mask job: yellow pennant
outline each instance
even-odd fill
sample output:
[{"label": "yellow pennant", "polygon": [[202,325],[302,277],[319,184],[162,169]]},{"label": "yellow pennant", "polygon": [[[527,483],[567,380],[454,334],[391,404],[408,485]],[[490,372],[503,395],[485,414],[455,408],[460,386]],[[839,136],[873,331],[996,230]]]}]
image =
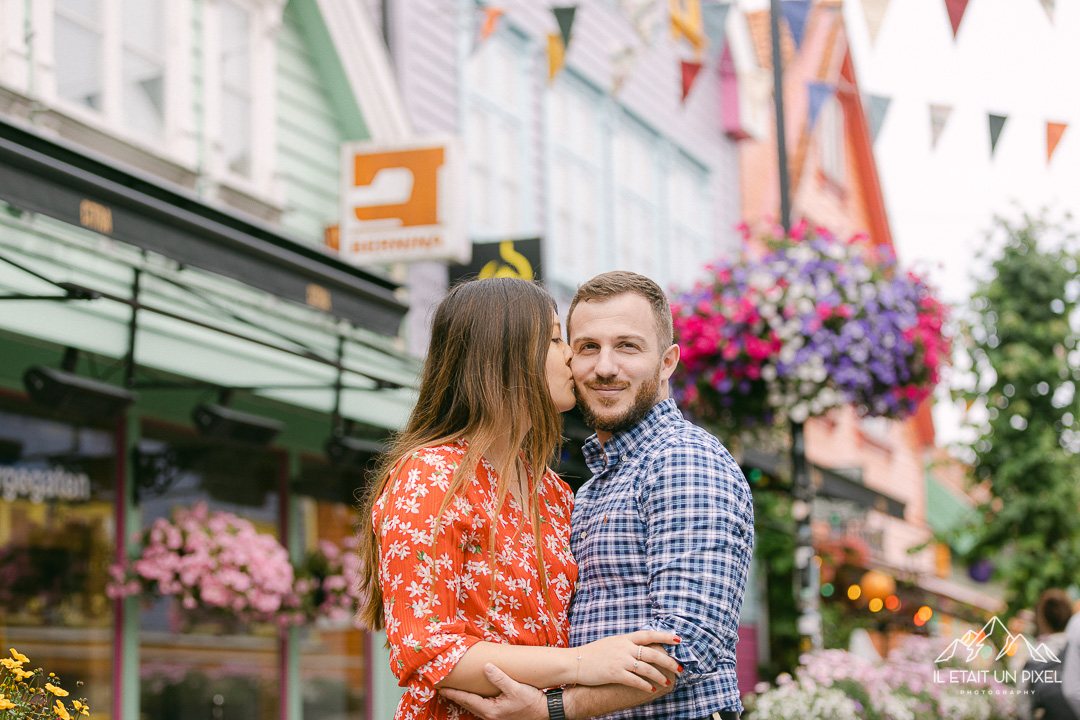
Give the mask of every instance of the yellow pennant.
[{"label": "yellow pennant", "polygon": [[549,84],[553,81],[556,76],[563,67],[565,62],[565,46],[559,33],[548,35],[549,75]]}]

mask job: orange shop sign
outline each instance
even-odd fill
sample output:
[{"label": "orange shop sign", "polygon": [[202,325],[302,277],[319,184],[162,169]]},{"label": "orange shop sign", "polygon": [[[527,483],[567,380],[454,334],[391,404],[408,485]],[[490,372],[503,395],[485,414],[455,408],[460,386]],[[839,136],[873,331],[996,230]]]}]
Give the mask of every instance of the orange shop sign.
[{"label": "orange shop sign", "polygon": [[342,205],[339,242],[340,256],[348,262],[358,265],[384,263],[441,260],[468,262],[471,251],[464,225],[464,205],[460,140],[446,136],[399,142],[352,142],[342,145]]}]

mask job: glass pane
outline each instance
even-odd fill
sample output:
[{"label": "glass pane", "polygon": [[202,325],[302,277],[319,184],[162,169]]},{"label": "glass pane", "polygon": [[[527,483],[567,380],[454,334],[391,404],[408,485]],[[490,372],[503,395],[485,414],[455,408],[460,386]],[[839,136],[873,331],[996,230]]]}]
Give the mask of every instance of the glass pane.
[{"label": "glass pane", "polygon": [[161,0],[124,0],[123,13],[123,31],[124,43],[126,47],[139,49],[145,54],[156,57],[162,56],[164,48],[164,6]]},{"label": "glass pane", "polygon": [[226,2],[222,4],[221,27],[221,69],[223,81],[226,86],[234,88],[248,88],[251,82],[250,59],[250,14],[235,3]]},{"label": "glass pane", "polygon": [[102,107],[103,79],[102,72],[102,34],[57,13],[54,29],[57,92],[63,98],[100,111]]},{"label": "glass pane", "polygon": [[[142,597],[140,613],[140,716],[160,720],[205,720],[209,718],[228,718],[232,720],[278,720],[280,713],[280,657],[277,627],[266,623],[241,624],[236,617],[202,607],[186,609],[173,597]],[[278,492],[282,459],[270,452],[225,444],[148,425],[143,428],[143,439],[137,447],[135,476],[144,530],[160,518],[171,519],[177,509],[190,509],[202,501],[211,512],[226,511],[252,522],[258,532],[280,538],[280,497]]]},{"label": "glass pane", "polygon": [[115,558],[115,438],[110,431],[75,426],[59,420],[24,415],[16,410],[0,410],[0,631],[5,651],[12,646],[29,658],[28,670],[39,667],[56,674],[72,699],[86,696],[96,718],[108,715],[112,701],[113,602],[105,594],[109,567]]},{"label": "glass pane", "polygon": [[85,21],[93,23],[99,22],[101,18],[101,0],[53,0],[56,10],[69,17],[76,17]]},{"label": "glass pane", "polygon": [[[367,633],[354,627],[352,614],[356,611],[353,606],[347,616],[305,625],[300,632],[300,667],[304,720],[362,720],[366,719],[367,674],[369,639]],[[355,494],[366,486],[364,467],[374,461],[374,456],[359,457],[349,468],[338,468],[313,461],[304,464],[297,489],[309,497],[297,497],[300,536],[305,537],[305,548],[308,553],[322,551],[326,557],[336,552],[354,553],[357,517]]]},{"label": "glass pane", "polygon": [[164,64],[130,52],[125,52],[123,67],[124,76],[123,97],[124,119],[127,126],[144,134],[160,138],[164,136]]},{"label": "glass pane", "polygon": [[251,176],[251,108],[250,99],[245,95],[228,90],[223,93],[222,102],[222,133],[225,158],[229,171],[244,176]]}]

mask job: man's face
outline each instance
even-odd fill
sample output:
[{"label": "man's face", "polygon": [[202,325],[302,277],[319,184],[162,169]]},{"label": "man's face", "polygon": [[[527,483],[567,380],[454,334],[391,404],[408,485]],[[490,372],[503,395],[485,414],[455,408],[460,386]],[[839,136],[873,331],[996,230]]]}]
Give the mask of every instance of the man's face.
[{"label": "man's face", "polygon": [[570,341],[574,354],[571,365],[577,390],[578,404],[588,425],[596,431],[602,443],[610,438],[612,433],[632,426],[641,420],[654,405],[667,397],[667,381],[676,367],[679,355],[678,346],[660,347],[653,310],[646,299],[636,294],[626,293],[606,300],[581,302],[574,308],[570,328]]}]

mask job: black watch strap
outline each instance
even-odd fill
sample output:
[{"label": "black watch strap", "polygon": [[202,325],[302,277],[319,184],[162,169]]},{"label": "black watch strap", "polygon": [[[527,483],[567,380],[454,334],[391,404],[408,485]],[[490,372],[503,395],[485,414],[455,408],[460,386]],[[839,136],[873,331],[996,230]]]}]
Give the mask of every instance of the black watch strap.
[{"label": "black watch strap", "polygon": [[563,688],[552,688],[545,692],[547,704],[549,720],[566,720],[563,702]]}]

